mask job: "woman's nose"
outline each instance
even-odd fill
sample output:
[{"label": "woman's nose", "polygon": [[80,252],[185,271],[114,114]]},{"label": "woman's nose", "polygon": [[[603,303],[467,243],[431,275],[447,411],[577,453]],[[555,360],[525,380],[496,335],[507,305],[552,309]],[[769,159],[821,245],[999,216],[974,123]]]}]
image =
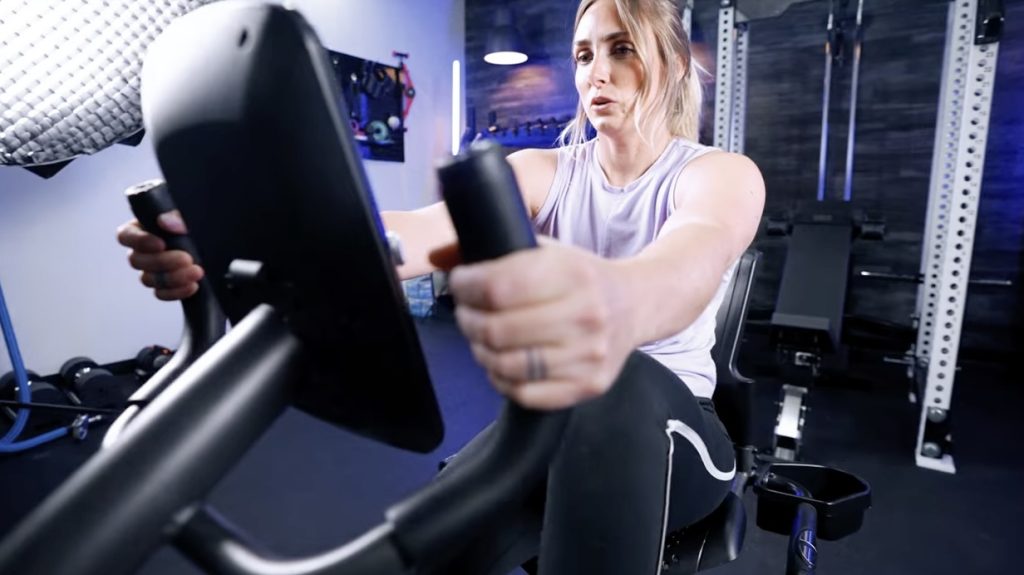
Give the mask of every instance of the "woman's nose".
[{"label": "woman's nose", "polygon": [[590,67],[590,80],[591,84],[598,86],[606,84],[609,80],[609,68],[607,59],[596,55]]}]

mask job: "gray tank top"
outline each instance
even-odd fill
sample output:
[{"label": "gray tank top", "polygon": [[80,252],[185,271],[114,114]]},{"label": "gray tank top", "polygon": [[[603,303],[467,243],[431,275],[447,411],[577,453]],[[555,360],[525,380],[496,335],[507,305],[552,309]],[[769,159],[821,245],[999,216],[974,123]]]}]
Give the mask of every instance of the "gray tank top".
[{"label": "gray tank top", "polygon": [[[624,187],[610,186],[597,160],[595,139],[579,146],[560,148],[556,172],[544,204],[534,221],[538,232],[610,259],[626,258],[635,255],[656,239],[674,209],[672,192],[681,170],[692,160],[717,149],[677,138],[669,144],[659,158],[637,179]],[[715,317],[734,269],[734,265],[723,275],[719,288],[707,307],[690,326],[675,335],[642,345],[639,349],[653,357],[678,375],[697,397],[711,398],[715,388],[716,372],[711,353],[715,340]]]}]

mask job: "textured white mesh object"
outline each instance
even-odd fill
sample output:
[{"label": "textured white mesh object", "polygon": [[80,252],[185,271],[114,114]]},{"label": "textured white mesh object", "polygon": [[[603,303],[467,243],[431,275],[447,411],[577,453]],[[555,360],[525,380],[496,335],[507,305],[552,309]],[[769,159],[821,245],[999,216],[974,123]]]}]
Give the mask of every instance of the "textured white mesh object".
[{"label": "textured white mesh object", "polygon": [[212,0],[0,0],[0,164],[28,166],[48,164],[95,152],[137,132],[142,126],[139,96],[139,78],[145,49],[173,19]]}]

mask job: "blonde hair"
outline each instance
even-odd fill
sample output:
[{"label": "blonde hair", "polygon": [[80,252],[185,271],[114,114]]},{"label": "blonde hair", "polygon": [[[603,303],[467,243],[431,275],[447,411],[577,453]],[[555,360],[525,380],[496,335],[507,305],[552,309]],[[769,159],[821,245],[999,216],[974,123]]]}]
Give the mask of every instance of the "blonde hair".
[{"label": "blonde hair", "polygon": [[[634,119],[637,130],[644,137],[651,126],[666,125],[672,136],[698,141],[703,92],[699,74],[704,71],[692,57],[690,41],[683,28],[680,11],[675,0],[614,0],[617,12],[636,49],[643,71],[641,86],[634,103]],[[560,134],[559,139],[563,146],[582,144],[585,140],[588,122],[583,103],[579,101],[575,117]],[[649,64],[655,56],[661,63],[660,91],[652,93],[652,81]],[[580,0],[573,30],[577,29],[584,14],[598,0]],[[646,34],[647,29],[652,32],[653,40]]]}]

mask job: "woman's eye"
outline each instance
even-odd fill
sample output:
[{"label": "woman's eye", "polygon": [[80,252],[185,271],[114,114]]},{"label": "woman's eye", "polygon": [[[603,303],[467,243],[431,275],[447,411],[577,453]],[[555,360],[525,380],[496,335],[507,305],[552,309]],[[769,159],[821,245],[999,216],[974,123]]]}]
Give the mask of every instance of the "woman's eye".
[{"label": "woman's eye", "polygon": [[634,52],[633,48],[629,45],[624,44],[622,45],[618,45],[613,48],[612,53],[616,55],[626,55],[630,54]]},{"label": "woman's eye", "polygon": [[590,52],[582,51],[576,54],[576,61],[579,63],[585,63],[589,62],[592,58]]}]

